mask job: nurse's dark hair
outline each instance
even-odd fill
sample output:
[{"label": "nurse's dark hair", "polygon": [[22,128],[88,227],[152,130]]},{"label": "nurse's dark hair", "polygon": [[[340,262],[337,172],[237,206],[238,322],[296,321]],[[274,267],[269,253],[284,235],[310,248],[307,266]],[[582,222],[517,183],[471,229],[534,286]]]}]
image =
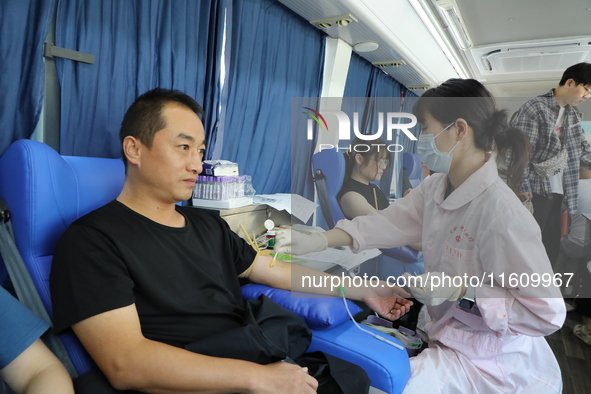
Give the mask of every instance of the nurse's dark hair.
[{"label": "nurse's dark hair", "polygon": [[371,140],[363,140],[357,137],[351,142],[350,147],[344,154],[346,166],[344,180],[350,180],[353,169],[357,164],[355,157],[358,154],[362,156],[364,160],[361,166],[364,167],[369,165],[371,159],[378,160],[389,160],[390,156],[390,153],[387,149],[387,145],[385,141],[379,138]]},{"label": "nurse's dark hair", "polygon": [[[129,108],[126,112],[122,122],[119,134],[121,144],[127,136],[132,136],[138,139],[143,144],[149,148],[151,148],[156,132],[163,129],[167,126],[166,121],[162,115],[162,110],[166,104],[176,104],[191,110],[199,117],[203,120],[204,114],[203,108],[192,98],[181,91],[161,88],[155,88],[139,96]],[[127,159],[124,152],[122,152],[122,159],[127,169]]]},{"label": "nurse's dark hair", "polygon": [[418,99],[413,108],[413,113],[421,124],[427,112],[441,124],[446,126],[462,117],[474,131],[474,143],[475,147],[486,152],[492,151],[496,147],[502,161],[509,148],[512,152],[511,161],[508,165],[508,184],[516,193],[520,189],[523,179],[525,170],[529,162],[532,149],[529,140],[525,134],[516,128],[509,126],[507,111],[497,109],[493,95],[479,82],[472,79],[450,79],[436,87],[428,90]]}]

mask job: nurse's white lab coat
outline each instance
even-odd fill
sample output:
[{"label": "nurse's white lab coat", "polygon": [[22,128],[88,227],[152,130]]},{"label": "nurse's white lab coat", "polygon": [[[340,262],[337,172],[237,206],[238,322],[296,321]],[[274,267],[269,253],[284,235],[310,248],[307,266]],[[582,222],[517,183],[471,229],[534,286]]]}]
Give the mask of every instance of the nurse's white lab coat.
[{"label": "nurse's white lab coat", "polygon": [[[473,393],[560,393],[562,389],[561,373],[555,357],[544,337],[562,327],[566,314],[565,306],[558,288],[548,281],[553,273],[541,239],[539,227],[531,215],[511,190],[498,176],[494,159],[488,161],[444,200],[449,176],[437,173],[424,181],[406,197],[396,201],[383,211],[375,211],[351,221],[342,220],[336,226],[353,236],[353,250],[390,247],[422,242],[426,272],[443,272],[450,276],[473,277],[472,284],[475,289],[477,307],[471,313],[458,307],[458,301],[427,308],[433,320],[425,327],[430,339],[429,348],[411,360],[411,376],[404,394]],[[535,286],[536,278],[548,279]],[[476,286],[476,278],[483,283]]]}]

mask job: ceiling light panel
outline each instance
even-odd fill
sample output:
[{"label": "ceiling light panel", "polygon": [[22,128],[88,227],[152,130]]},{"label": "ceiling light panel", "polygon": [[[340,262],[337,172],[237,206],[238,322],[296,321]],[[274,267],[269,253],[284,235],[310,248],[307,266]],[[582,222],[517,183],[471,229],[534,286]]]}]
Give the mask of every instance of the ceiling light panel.
[{"label": "ceiling light panel", "polygon": [[[323,19],[330,15],[352,15],[359,21],[343,28],[318,29],[333,38],[338,38],[353,47],[358,43],[369,41],[376,42],[380,47],[373,52],[357,53],[371,63],[387,60],[403,60],[408,64],[398,67],[386,67],[384,71],[405,86],[414,85],[436,84],[452,77],[458,77],[453,68],[439,48],[431,35],[421,27],[417,28],[416,23],[423,24],[406,0],[278,0],[282,3],[308,21]],[[395,45],[402,44],[402,51]],[[401,39],[392,36],[399,34]]]},{"label": "ceiling light panel", "polygon": [[358,21],[354,16],[350,14],[315,20],[311,20],[310,23],[316,27],[322,29],[328,29],[336,27],[346,27],[354,23],[357,23]]},{"label": "ceiling light panel", "polygon": [[373,65],[377,67],[382,69],[390,67],[399,67],[404,65],[407,63],[403,60],[392,60],[390,61],[382,61],[372,62]]}]

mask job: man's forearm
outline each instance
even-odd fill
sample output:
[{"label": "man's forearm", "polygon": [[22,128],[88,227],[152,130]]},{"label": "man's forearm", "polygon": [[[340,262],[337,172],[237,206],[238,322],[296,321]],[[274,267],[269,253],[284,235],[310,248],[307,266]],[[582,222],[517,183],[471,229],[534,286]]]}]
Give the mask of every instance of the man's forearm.
[{"label": "man's forearm", "polygon": [[118,389],[123,390],[133,389],[150,393],[225,393],[230,392],[243,393],[251,391],[256,377],[261,371],[260,365],[246,361],[206,356],[158,342],[146,340],[134,349],[133,354],[126,357],[121,368],[113,368],[105,373],[113,386]]}]

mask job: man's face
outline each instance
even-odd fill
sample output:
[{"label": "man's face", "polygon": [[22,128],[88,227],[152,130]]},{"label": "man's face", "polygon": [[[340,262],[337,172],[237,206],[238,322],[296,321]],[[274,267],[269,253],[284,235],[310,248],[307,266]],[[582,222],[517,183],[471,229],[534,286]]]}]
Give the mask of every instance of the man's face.
[{"label": "man's face", "polygon": [[165,104],[161,114],[166,122],[166,127],[155,134],[151,149],[142,144],[138,162],[139,176],[145,191],[150,197],[158,200],[163,203],[174,203],[191,198],[197,176],[202,170],[202,160],[205,149],[204,131],[202,123],[198,116],[191,110],[178,104]]},{"label": "man's face", "polygon": [[567,103],[573,106],[577,106],[587,100],[591,95],[591,85],[579,84],[575,81],[571,79],[569,79],[566,84],[568,91]]}]

